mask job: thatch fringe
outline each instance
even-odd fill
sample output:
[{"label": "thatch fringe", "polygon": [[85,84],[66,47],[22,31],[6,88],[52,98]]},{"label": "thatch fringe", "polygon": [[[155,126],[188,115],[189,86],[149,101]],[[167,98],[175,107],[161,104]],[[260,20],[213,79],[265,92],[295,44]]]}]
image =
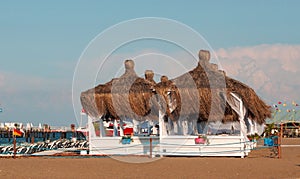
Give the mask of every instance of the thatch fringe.
[{"label": "thatch fringe", "polygon": [[244,104],[248,110],[248,117],[256,121],[260,124],[264,123],[266,119],[271,117],[271,106],[268,105],[258,97],[254,90],[248,86],[238,81],[228,77],[226,77],[226,84],[228,91],[230,91],[236,93],[240,95],[242,99]]}]

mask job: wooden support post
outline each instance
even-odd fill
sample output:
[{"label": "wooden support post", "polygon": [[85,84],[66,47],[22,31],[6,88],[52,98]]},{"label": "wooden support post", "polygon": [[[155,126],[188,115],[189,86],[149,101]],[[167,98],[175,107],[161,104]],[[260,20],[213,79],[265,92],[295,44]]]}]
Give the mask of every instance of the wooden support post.
[{"label": "wooden support post", "polygon": [[281,123],[280,126],[280,130],[278,138],[278,147],[277,145],[278,149],[278,158],[281,158],[282,156],[282,152],[281,147],[283,132],[283,123]]},{"label": "wooden support post", "polygon": [[124,125],[123,127],[124,123],[122,118],[120,118],[119,126],[120,124],[119,128],[120,132],[120,136],[124,136]]},{"label": "wooden support post", "polygon": [[117,120],[115,119],[113,119],[113,137],[118,136],[118,127]]},{"label": "wooden support post", "polygon": [[163,151],[161,150],[163,150],[161,144],[163,142],[162,138],[164,134],[165,137],[164,133],[166,133],[165,127],[164,124],[163,114],[161,110],[159,110],[159,153],[160,157],[164,156],[162,154]]},{"label": "wooden support post", "polygon": [[99,120],[99,127],[100,133],[100,137],[106,137],[106,131],[103,123],[103,119],[101,117]]},{"label": "wooden support post", "polygon": [[13,157],[15,160],[16,156],[16,138],[14,135],[13,140]]},{"label": "wooden support post", "polygon": [[150,137],[150,158],[152,158],[152,137]]}]

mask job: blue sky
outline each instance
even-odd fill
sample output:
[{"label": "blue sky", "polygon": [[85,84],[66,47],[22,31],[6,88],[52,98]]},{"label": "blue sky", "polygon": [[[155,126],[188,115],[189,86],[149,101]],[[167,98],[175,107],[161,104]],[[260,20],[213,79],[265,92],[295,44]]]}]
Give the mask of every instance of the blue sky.
[{"label": "blue sky", "polygon": [[[299,91],[300,82],[297,78],[300,69],[298,51],[300,43],[300,25],[299,20],[300,14],[299,10],[300,2],[295,0],[281,1],[237,1],[129,1],[125,2],[119,1],[92,1],[88,2],[82,1],[50,1],[46,2],[36,1],[0,1],[0,100],[1,106],[4,110],[0,115],[0,121],[42,122],[52,125],[68,125],[76,122],[72,106],[71,94],[74,69],[82,51],[95,36],[104,30],[117,23],[134,18],[147,17],[160,17],[174,19],[191,27],[201,34],[220,55],[224,60],[224,65],[231,76],[243,81],[256,89],[262,98],[269,103],[275,103],[277,99],[289,101],[293,100],[300,101],[295,91]],[[240,72],[245,67],[243,63],[256,63],[255,69],[257,73],[249,80],[249,76],[245,77]],[[279,51],[275,49],[280,49],[284,51],[276,56],[269,55]],[[279,58],[280,54],[288,54],[288,58]],[[266,87],[260,84],[266,82],[271,84]],[[262,78],[266,81],[256,81]],[[233,63],[237,65],[233,68]]]}]

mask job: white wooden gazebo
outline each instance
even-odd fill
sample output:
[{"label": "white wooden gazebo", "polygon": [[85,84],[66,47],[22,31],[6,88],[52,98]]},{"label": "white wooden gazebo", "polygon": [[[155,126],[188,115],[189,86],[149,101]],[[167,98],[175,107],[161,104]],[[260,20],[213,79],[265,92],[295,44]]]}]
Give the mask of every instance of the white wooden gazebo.
[{"label": "white wooden gazebo", "polygon": [[[209,62],[210,58],[210,52],[205,50],[199,50],[199,64],[192,70],[176,78],[170,80],[165,76],[161,76],[161,82],[156,84],[153,79],[153,72],[145,74],[145,78],[138,77],[134,70],[134,62],[131,60],[125,60],[125,73],[119,78],[115,78],[105,84],[99,85],[82,93],[81,98],[82,107],[88,112],[89,144],[90,155],[139,155],[162,156],[238,156],[242,158],[248,155],[248,154],[255,144],[248,139],[246,135],[260,134],[259,128],[261,128],[266,118],[271,117],[270,107],[261,100],[251,88],[244,84],[227,76],[223,71],[219,70],[217,65]],[[140,121],[146,121],[154,127],[154,123],[158,123],[159,129],[158,133],[150,133],[143,135],[136,131],[139,127]],[[106,136],[106,129],[102,120],[113,117],[113,136]],[[130,135],[124,135],[123,125],[127,118],[131,118],[133,127],[136,130]],[[229,133],[215,132],[224,129],[228,130],[233,130]],[[95,126],[99,128],[100,133],[96,135]],[[115,121],[119,119],[119,124]],[[120,129],[118,134],[118,124]]]},{"label": "white wooden gazebo", "polygon": [[[118,137],[118,133],[114,132],[114,136],[105,136],[105,129],[102,119],[94,119],[88,115],[89,143],[89,155],[135,155],[168,156],[237,156],[242,158],[248,155],[248,154],[253,147],[254,143],[248,140],[247,135],[251,134],[258,133],[257,128],[258,124],[254,121],[245,117],[246,113],[246,109],[241,99],[237,94],[231,93],[234,100],[228,101],[233,109],[239,114],[239,133],[231,134],[222,134],[218,135],[212,134],[205,134],[208,142],[201,144],[196,144],[195,139],[199,137],[196,135],[172,135],[168,134],[167,129],[169,124],[164,121],[162,113],[159,116],[159,125],[164,127],[159,127],[159,131],[157,135],[139,136],[130,136],[130,142],[123,142],[124,136],[121,131]],[[100,135],[96,136],[94,122],[99,123],[100,129]],[[116,123],[114,128],[117,128]]]}]

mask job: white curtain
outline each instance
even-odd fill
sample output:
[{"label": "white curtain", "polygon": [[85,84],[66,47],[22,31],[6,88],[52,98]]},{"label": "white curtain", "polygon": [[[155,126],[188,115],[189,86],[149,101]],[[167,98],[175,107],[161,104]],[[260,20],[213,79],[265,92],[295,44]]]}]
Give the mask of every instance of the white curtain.
[{"label": "white curtain", "polygon": [[241,135],[243,135],[246,140],[248,140],[247,135],[247,126],[245,120],[247,120],[247,118],[245,116],[247,111],[244,105],[243,104],[242,100],[238,95],[234,93],[229,93],[232,95],[227,98],[227,101],[233,110],[239,115],[239,119],[241,128],[240,127]]}]

